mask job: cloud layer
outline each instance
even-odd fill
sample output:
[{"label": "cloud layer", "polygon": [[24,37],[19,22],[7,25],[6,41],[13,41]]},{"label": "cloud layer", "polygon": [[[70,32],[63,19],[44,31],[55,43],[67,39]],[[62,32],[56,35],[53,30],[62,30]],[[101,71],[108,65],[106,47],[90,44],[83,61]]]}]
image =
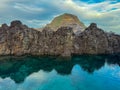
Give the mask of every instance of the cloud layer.
[{"label": "cloud layer", "polygon": [[119,0],[81,0],[50,0],[52,1],[44,0],[35,0],[31,1],[27,0],[19,0],[21,1],[15,0],[0,0],[1,5],[0,8],[0,24],[4,23],[8,23],[15,19],[20,20],[24,23],[31,27],[39,28],[50,22],[54,17],[60,14],[67,13],[69,13],[77,15],[82,22],[87,26],[92,22],[93,22],[97,23],[99,27],[104,29],[106,31],[112,31],[120,34],[120,29],[119,31],[120,25],[119,26],[120,21],[120,17],[119,19],[120,13],[120,4]]}]

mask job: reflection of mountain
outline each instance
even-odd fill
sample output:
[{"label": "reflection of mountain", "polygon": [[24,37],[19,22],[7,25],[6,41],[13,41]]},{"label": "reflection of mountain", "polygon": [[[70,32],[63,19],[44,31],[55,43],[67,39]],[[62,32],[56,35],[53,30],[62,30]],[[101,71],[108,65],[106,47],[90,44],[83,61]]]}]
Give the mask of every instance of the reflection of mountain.
[{"label": "reflection of mountain", "polygon": [[65,75],[71,74],[71,69],[72,71],[73,66],[77,64],[80,65],[83,70],[89,72],[87,73],[92,73],[96,70],[100,69],[105,63],[106,61],[109,64],[118,64],[120,67],[120,56],[118,55],[87,55],[88,56],[84,55],[80,56],[73,56],[71,60],[62,60],[61,58],[59,61],[57,56],[55,57],[47,56],[49,57],[43,56],[39,57],[35,56],[31,56],[15,57],[0,57],[0,77],[4,78],[9,77],[15,81],[16,83],[20,83],[24,81],[25,78],[34,72],[38,72],[39,70],[43,70],[49,72],[53,70],[54,69],[56,70],[58,74]]}]

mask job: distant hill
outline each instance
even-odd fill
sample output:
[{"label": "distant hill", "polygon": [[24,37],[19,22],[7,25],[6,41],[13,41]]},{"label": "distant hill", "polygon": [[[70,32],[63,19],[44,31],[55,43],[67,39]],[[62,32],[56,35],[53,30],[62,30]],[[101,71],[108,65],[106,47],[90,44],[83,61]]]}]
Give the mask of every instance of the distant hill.
[{"label": "distant hill", "polygon": [[54,18],[51,23],[46,25],[46,27],[48,27],[55,31],[59,28],[62,27],[69,26],[67,27],[72,27],[74,32],[81,31],[81,32],[85,29],[85,25],[79,20],[77,16],[70,14],[66,13],[64,14],[63,14]]}]

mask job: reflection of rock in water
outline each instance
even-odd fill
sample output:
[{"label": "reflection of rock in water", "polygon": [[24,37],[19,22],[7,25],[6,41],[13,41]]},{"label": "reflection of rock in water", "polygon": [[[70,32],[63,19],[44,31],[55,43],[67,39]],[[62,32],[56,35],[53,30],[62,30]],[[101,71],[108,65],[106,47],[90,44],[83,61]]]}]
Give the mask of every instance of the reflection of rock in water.
[{"label": "reflection of rock in water", "polygon": [[71,74],[71,71],[74,65],[78,64],[83,70],[89,72],[87,73],[92,73],[96,70],[100,69],[105,63],[105,61],[110,64],[118,64],[120,67],[120,56],[118,55],[83,55],[81,56],[73,56],[71,60],[65,60],[59,59],[58,61],[58,57],[53,56],[43,56],[39,57],[35,56],[31,56],[15,57],[10,56],[8,57],[0,57],[0,77],[4,78],[9,77],[15,81],[16,83],[20,83],[24,81],[25,78],[34,72],[38,72],[39,70],[43,70],[47,72],[49,72],[53,70],[54,69],[56,70],[58,74],[63,75],[67,75]]},{"label": "reflection of rock in water", "polygon": [[78,56],[77,58],[77,56],[73,58],[76,62],[78,64],[82,67],[83,70],[88,72],[89,73],[93,73],[94,71],[99,69],[104,65],[105,61],[105,57],[104,56],[94,55],[86,55],[88,56],[84,55],[82,56]]}]

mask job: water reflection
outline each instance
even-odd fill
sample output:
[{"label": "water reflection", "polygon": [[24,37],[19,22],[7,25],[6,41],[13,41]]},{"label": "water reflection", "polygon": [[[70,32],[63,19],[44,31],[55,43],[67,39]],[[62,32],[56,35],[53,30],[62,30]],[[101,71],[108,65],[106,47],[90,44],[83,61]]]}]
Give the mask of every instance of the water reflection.
[{"label": "water reflection", "polygon": [[73,66],[78,65],[85,71],[91,74],[95,71],[98,70],[106,64],[104,63],[108,63],[109,65],[114,64],[116,64],[120,66],[120,55],[83,55],[81,56],[74,56],[69,60],[63,60],[63,58],[60,58],[56,56],[39,56],[41,57],[35,56],[28,56],[16,57],[10,56],[0,57],[0,77],[4,79],[9,77],[17,83],[21,83],[30,75],[41,70],[45,71],[46,72],[50,72],[54,70],[59,74],[62,75],[70,75],[72,71]]}]

